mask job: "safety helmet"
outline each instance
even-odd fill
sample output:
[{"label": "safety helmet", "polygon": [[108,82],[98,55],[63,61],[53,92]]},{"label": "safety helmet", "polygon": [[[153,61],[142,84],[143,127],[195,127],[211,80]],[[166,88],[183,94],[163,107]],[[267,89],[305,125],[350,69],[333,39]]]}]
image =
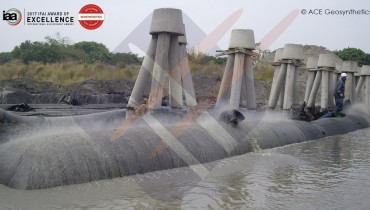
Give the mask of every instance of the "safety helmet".
[{"label": "safety helmet", "polygon": [[345,73],[341,73],[341,77],[347,77],[347,74]]}]

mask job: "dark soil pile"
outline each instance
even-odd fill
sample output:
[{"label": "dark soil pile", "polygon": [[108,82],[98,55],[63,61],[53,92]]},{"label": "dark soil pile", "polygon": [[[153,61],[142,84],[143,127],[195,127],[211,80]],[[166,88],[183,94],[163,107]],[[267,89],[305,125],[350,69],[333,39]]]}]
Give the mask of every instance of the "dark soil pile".
[{"label": "dark soil pile", "polygon": [[76,83],[68,86],[57,85],[50,82],[38,82],[28,78],[17,78],[19,79],[7,80],[0,80],[0,88],[6,88],[6,87],[18,89],[26,91],[33,94],[50,93],[57,93],[64,94],[71,93],[90,94],[94,95],[105,94],[121,94],[130,93],[132,88],[134,84],[134,81],[116,80],[107,81],[99,80],[88,80],[80,83]]},{"label": "dark soil pile", "polygon": [[67,93],[67,91],[65,87],[51,83],[52,82],[38,82],[28,78],[17,78],[19,79],[5,80],[0,80],[0,88],[13,88],[23,90],[29,93],[35,94],[46,93]]},{"label": "dark soil pile", "polygon": [[[129,96],[134,85],[134,81],[114,80],[108,81],[92,80],[88,80],[80,83],[76,83],[68,86],[57,85],[49,82],[38,82],[25,78],[19,78],[21,79],[5,80],[0,81],[0,89],[5,88],[13,88],[22,90],[34,94],[54,94],[56,95],[76,93],[81,94],[95,95],[116,94],[124,95],[125,97]],[[217,100],[217,96],[221,81],[221,77],[216,75],[195,73],[193,76],[194,86],[198,102],[203,103],[212,104]],[[256,98],[258,106],[262,107],[266,105],[271,86],[271,83],[256,80],[255,82]]]}]

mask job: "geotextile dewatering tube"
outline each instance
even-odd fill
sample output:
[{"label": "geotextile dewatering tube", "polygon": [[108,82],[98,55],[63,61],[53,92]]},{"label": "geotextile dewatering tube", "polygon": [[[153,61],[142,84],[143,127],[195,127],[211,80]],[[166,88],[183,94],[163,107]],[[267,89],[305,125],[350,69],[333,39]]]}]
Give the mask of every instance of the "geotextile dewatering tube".
[{"label": "geotextile dewatering tube", "polygon": [[239,115],[237,123],[229,123],[230,117],[220,118],[220,112],[215,111],[203,112],[192,122],[187,120],[186,116],[169,112],[158,112],[135,119],[125,120],[125,112],[121,110],[81,116],[45,118],[37,117],[19,117],[0,109],[0,183],[16,189],[39,189],[106,179],[180,167],[213,161],[253,151],[257,149],[265,149],[322,138],[328,136],[346,133],[368,127],[370,123],[370,116],[359,112],[353,112],[342,118],[332,118],[322,119],[311,122],[296,121],[285,119],[278,120],[265,117],[265,113],[243,112],[244,120]]}]

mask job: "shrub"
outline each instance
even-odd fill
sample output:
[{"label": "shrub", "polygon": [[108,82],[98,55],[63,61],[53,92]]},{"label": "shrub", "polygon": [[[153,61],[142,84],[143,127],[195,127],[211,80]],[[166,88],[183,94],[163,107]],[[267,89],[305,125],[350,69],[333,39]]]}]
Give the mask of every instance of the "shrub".
[{"label": "shrub", "polygon": [[11,53],[12,52],[1,52],[0,55],[0,64],[4,64],[11,61],[12,58]]}]

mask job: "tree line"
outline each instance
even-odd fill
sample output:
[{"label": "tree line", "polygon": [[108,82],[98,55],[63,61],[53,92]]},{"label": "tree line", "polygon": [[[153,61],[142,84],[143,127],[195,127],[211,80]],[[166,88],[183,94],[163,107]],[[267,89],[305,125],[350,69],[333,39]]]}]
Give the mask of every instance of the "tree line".
[{"label": "tree line", "polygon": [[[17,46],[10,52],[0,52],[0,65],[16,59],[21,61],[25,64],[32,62],[38,62],[46,64],[49,63],[58,63],[70,61],[74,61],[80,63],[86,63],[91,64],[97,62],[114,65],[138,64],[142,64],[143,57],[138,56],[137,54],[130,53],[112,53],[104,44],[91,41],[84,41],[73,44],[70,44],[68,38],[60,38],[59,33],[55,37],[46,36],[44,41],[37,41],[33,42],[29,41],[22,42],[19,46]],[[227,58],[223,58],[207,55],[202,53],[198,54],[191,52],[188,57],[194,58],[195,63],[202,65],[213,64],[222,65],[226,65]]]},{"label": "tree line", "polygon": [[354,48],[348,48],[350,47],[337,51],[335,51],[336,55],[340,57],[341,59],[345,61],[348,60],[357,61],[357,62],[360,66],[365,65],[370,65],[370,54],[368,53],[366,53],[360,49]]},{"label": "tree line", "polygon": [[[34,61],[46,64],[49,63],[58,63],[70,61],[74,61],[80,63],[86,63],[91,64],[97,62],[114,65],[121,65],[140,64],[144,58],[132,53],[112,53],[104,44],[91,41],[84,41],[73,44],[72,45],[67,37],[62,38],[57,33],[55,37],[46,36],[44,41],[37,41],[33,42],[29,41],[22,42],[19,46],[17,46],[10,52],[0,52],[0,65],[15,60],[19,60],[26,64]],[[370,54],[356,48],[346,48],[335,52],[341,59],[357,61],[360,66],[365,65],[370,65]],[[223,57],[217,57],[191,51],[189,54],[189,61],[199,65],[206,65],[211,64],[222,65],[226,65],[227,58]]]},{"label": "tree line", "polygon": [[91,41],[84,41],[73,44],[70,44],[65,38],[59,39],[47,36],[44,41],[38,41],[32,42],[28,40],[15,47],[11,52],[4,52],[0,53],[0,65],[11,61],[15,59],[19,60],[26,64],[27,64],[33,61],[46,64],[49,63],[58,63],[70,61],[75,61],[79,63],[87,63],[91,64],[97,62],[115,65],[122,63],[127,64],[140,64],[143,59],[136,54],[130,53],[113,53],[103,44]]}]

